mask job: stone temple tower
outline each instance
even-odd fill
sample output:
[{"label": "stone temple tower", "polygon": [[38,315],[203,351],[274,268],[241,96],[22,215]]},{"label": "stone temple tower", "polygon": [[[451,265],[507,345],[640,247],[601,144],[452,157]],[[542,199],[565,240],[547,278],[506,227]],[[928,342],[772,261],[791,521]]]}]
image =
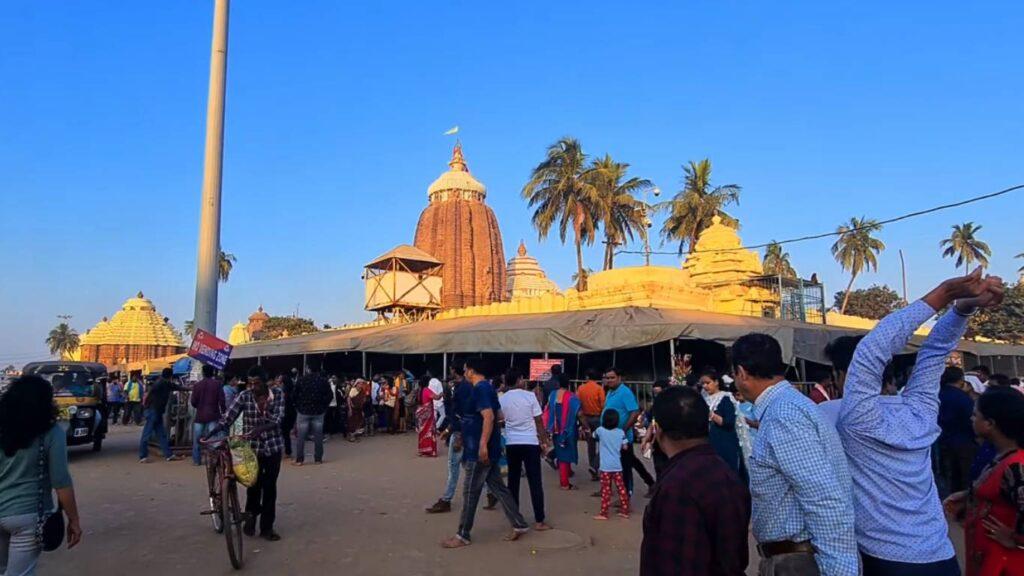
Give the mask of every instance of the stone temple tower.
[{"label": "stone temple tower", "polygon": [[488,304],[506,299],[506,271],[502,239],[497,220],[491,208],[485,204],[486,187],[471,175],[463,156],[461,143],[456,143],[448,169],[428,187],[429,204],[420,215],[415,235],[414,246],[442,261],[442,309],[447,309]]}]

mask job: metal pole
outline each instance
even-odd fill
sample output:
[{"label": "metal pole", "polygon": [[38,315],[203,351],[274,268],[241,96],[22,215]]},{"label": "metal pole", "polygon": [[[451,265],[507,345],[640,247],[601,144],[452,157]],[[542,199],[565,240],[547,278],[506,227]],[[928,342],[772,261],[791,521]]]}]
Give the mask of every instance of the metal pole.
[{"label": "metal pole", "polygon": [[362,359],[362,372],[361,376],[365,378],[368,376],[367,369],[367,360],[366,351],[361,351]]},{"label": "metal pole", "polygon": [[220,248],[221,197],[225,88],[228,36],[229,0],[215,0],[215,9],[211,53],[201,210],[198,243],[197,272],[193,325],[212,334],[216,333],[218,283],[218,271]]},{"label": "metal pole", "polygon": [[778,292],[780,300],[779,313],[779,319],[786,319],[784,314],[785,304],[783,295],[782,277],[780,273],[777,277],[778,288]]},{"label": "metal pole", "polygon": [[306,373],[308,369],[307,359],[307,355],[303,353],[302,358],[302,374],[306,374]]},{"label": "metal pole", "polygon": [[669,339],[670,364],[669,362],[670,370],[670,378],[675,378],[675,338]]},{"label": "metal pole", "polygon": [[908,296],[907,284],[906,275],[906,269],[903,251],[900,248],[898,251],[900,259],[901,265],[902,283],[903,299],[905,303],[909,303]]},{"label": "metal pole", "polygon": [[443,378],[447,378],[448,377],[447,354],[448,353],[444,352],[442,353],[443,373]]}]

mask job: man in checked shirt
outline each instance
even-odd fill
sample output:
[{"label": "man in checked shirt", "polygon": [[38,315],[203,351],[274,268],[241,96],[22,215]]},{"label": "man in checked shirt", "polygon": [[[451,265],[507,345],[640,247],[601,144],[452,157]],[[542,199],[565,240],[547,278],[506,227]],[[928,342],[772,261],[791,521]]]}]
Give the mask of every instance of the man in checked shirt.
[{"label": "man in checked shirt", "polygon": [[[885,317],[858,345],[846,378],[845,391],[839,414],[838,428],[852,475],[857,539],[866,576],[959,576],[960,571],[948,533],[948,527],[935,486],[929,454],[940,432],[938,422],[940,381],[946,359],[964,333],[969,317],[979,309],[998,305],[1003,299],[1003,282],[997,277],[982,278],[980,267],[968,276],[947,280],[917,301]],[[883,371],[894,355],[903,351],[914,331],[939,311],[947,309],[922,344],[907,384],[897,396],[882,396]]]},{"label": "man in checked shirt", "polygon": [[779,343],[767,334],[747,334],[733,344],[732,355],[737,384],[744,397],[753,400],[755,419],[761,423],[748,460],[752,501],[752,530],[762,559],[758,570],[762,576],[858,576],[859,562],[854,531],[852,488],[843,449],[835,427],[825,419],[811,400],[791,385],[784,377],[786,368]]}]

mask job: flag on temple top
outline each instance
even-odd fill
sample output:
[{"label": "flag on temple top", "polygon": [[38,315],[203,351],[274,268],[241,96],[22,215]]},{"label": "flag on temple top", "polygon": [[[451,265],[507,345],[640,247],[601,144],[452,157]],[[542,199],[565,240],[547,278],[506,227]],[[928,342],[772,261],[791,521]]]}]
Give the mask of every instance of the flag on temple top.
[{"label": "flag on temple top", "polygon": [[455,126],[445,132],[444,131],[444,135],[454,135],[458,133],[459,131],[459,126]]}]

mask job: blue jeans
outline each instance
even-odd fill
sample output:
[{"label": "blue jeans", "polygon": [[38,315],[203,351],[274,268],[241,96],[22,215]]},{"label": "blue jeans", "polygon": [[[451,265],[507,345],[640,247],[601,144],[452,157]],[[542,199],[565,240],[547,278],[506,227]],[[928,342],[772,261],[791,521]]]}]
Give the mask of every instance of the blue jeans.
[{"label": "blue jeans", "polygon": [[36,530],[38,518],[36,513],[8,516],[0,518],[0,574],[23,575],[34,575],[36,566],[40,554],[42,550],[36,539]]},{"label": "blue jeans", "polygon": [[461,468],[462,450],[455,450],[452,448],[456,437],[460,433],[454,433],[449,436],[448,444],[449,446],[448,468],[447,485],[442,500],[449,502],[453,500],[458,483]]},{"label": "blue jeans", "polygon": [[205,434],[216,426],[217,421],[205,423],[193,422],[192,431],[193,440],[192,455],[194,463],[197,466],[201,464],[201,448],[199,441]]},{"label": "blue jeans", "polygon": [[314,444],[314,462],[321,462],[323,459],[323,440],[324,414],[316,415],[310,415],[298,414],[296,422],[296,444],[294,448],[296,462],[301,463],[304,461],[305,453],[305,444],[310,431],[312,431]]},{"label": "blue jeans", "polygon": [[145,409],[145,422],[139,445],[139,460],[147,458],[149,453],[148,442],[151,437],[156,434],[165,458],[171,458],[173,454],[170,448],[168,436],[167,432],[164,426],[163,414],[158,412],[154,409]]},{"label": "blue jeans", "polygon": [[866,576],[960,576],[961,572],[955,555],[948,560],[919,564],[885,560],[877,558],[861,553],[863,572]]}]

